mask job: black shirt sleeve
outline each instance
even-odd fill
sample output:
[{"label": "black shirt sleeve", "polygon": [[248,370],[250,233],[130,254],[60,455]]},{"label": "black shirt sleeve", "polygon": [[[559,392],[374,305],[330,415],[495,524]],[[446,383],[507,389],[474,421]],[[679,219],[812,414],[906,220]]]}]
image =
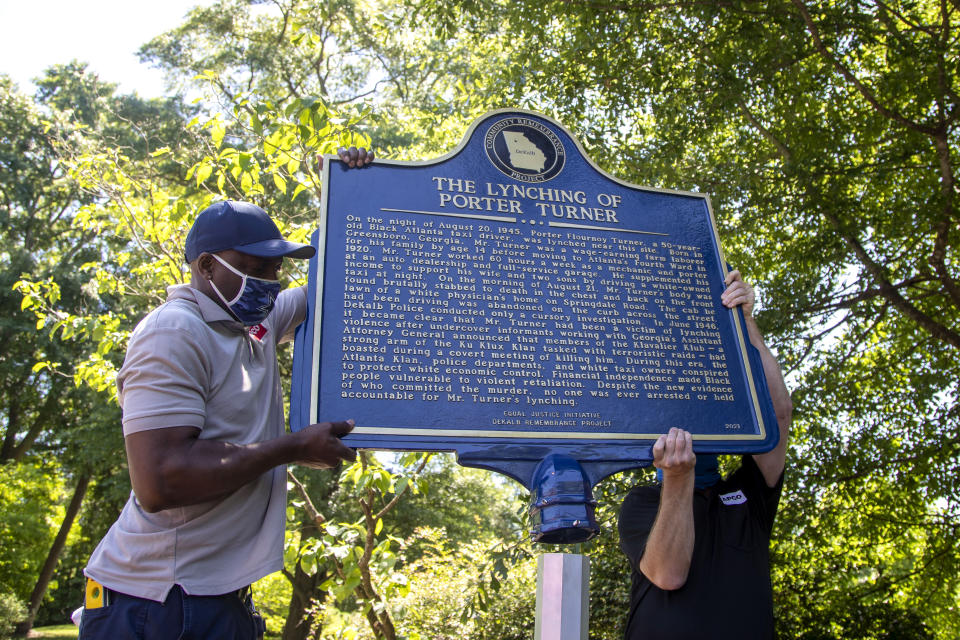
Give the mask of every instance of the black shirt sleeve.
[{"label": "black shirt sleeve", "polygon": [[753,501],[755,512],[768,535],[772,530],[783,485],[783,472],[774,487],[768,487],[765,478],[751,455],[743,455],[742,464],[740,468],[732,474],[731,479],[742,487],[749,499]]},{"label": "black shirt sleeve", "polygon": [[637,571],[644,551],[646,542],[659,510],[660,492],[659,486],[640,486],[632,489],[625,499],[621,508],[618,520],[620,547],[629,560],[633,569]]}]

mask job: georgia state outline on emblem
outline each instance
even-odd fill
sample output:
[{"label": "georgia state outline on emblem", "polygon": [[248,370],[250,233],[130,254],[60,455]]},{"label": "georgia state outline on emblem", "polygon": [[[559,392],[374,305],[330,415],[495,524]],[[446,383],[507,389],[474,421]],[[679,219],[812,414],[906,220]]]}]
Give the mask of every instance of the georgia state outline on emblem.
[{"label": "georgia state outline on emblem", "polygon": [[488,129],[484,137],[484,148],[489,159],[496,168],[507,176],[523,182],[545,182],[559,175],[564,166],[566,154],[562,141],[549,127],[531,118],[521,117],[508,117],[497,121]]}]

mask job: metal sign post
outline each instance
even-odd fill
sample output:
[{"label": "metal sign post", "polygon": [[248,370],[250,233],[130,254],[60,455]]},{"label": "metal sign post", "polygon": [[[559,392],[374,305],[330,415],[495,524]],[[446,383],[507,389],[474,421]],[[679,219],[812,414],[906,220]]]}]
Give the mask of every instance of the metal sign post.
[{"label": "metal sign post", "polygon": [[535,632],[533,640],[588,640],[589,607],[589,557],[577,554],[555,553],[544,553],[538,559]]}]

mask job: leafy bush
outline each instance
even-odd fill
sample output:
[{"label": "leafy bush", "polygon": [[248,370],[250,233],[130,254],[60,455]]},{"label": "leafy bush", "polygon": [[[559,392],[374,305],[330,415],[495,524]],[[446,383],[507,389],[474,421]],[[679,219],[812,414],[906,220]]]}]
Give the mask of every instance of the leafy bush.
[{"label": "leafy bush", "polygon": [[[490,558],[486,543],[461,544],[453,550],[445,529],[419,528],[403,545],[415,544],[424,552],[419,558],[403,567],[401,571],[407,577],[409,589],[403,597],[392,598],[388,603],[395,625],[397,637],[406,640],[528,640],[533,634],[536,591],[536,557],[526,557],[516,562],[504,560],[508,578],[493,581],[480,570]],[[363,612],[358,609],[348,612],[329,605],[324,622],[323,638],[341,638],[355,640],[372,640],[373,636],[364,622]],[[482,583],[481,607],[475,606]]]},{"label": "leafy bush", "polygon": [[261,579],[254,584],[253,590],[254,604],[266,623],[267,627],[267,637],[279,637],[282,632],[287,613],[292,587],[287,578],[281,573],[275,573]]},{"label": "leafy bush", "polygon": [[12,463],[0,464],[0,589],[26,600],[34,586],[37,575],[56,532],[56,526],[63,517],[63,507],[58,504],[62,490],[62,482],[56,464],[36,459],[31,459],[18,464]]},{"label": "leafy bush", "polygon": [[441,532],[420,532],[432,543],[431,551],[404,570],[409,579],[409,592],[405,598],[395,601],[398,635],[412,639],[451,640],[469,637],[481,640],[526,640],[532,636],[536,590],[536,558],[529,557],[507,567],[509,579],[485,585],[482,609],[472,608],[482,577],[477,568],[483,565],[487,552],[482,543],[461,546],[456,552],[449,550]]},{"label": "leafy bush", "polygon": [[26,617],[27,611],[25,604],[12,593],[0,593],[0,638],[7,638],[12,637],[12,633],[18,623]]}]

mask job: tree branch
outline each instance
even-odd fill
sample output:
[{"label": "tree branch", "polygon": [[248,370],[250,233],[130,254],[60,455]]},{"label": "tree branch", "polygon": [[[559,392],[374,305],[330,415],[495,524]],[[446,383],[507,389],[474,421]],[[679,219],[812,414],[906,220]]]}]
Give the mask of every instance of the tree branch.
[{"label": "tree branch", "polygon": [[922,328],[938,339],[960,349],[960,334],[936,321],[918,309],[901,295],[897,288],[889,281],[883,268],[875,262],[857,238],[843,228],[838,218],[828,210],[824,210],[823,214],[841,236],[870,274],[878,285],[881,295],[890,302],[892,306],[915,322]]},{"label": "tree branch", "polygon": [[[410,486],[409,482],[399,493],[395,494],[391,501],[380,510],[375,516],[376,519],[380,519],[391,510],[394,508],[404,494],[406,493]],[[415,477],[421,473],[431,457],[428,453],[421,460],[421,461],[417,468],[411,476]]]},{"label": "tree branch", "polygon": [[[373,511],[375,495],[372,487],[368,486],[365,491],[366,499],[360,498],[359,503],[364,514],[365,530],[365,536],[363,553],[357,564],[361,574],[361,583],[357,588],[358,594],[370,603],[370,608],[367,613],[372,627],[387,640],[395,640],[396,632],[390,615],[385,606],[381,597],[374,587],[369,565],[376,543],[375,530],[378,517]],[[361,467],[366,471],[368,462],[366,452],[361,452],[360,457]],[[380,611],[376,611],[378,603]]]},{"label": "tree branch", "polygon": [[287,478],[294,484],[295,488],[305,503],[304,508],[310,518],[318,527],[323,525],[326,520],[322,514],[318,511],[304,486],[295,475],[292,470],[287,468]]},{"label": "tree branch", "polygon": [[844,65],[829,51],[822,39],[818,28],[814,22],[803,0],[791,0],[800,13],[804,23],[813,40],[814,46],[824,59],[858,91],[861,95],[877,112],[909,129],[931,136],[936,132],[935,128],[912,121],[899,112],[880,103],[879,99]]},{"label": "tree branch", "polygon": [[735,99],[738,107],[751,125],[757,129],[777,150],[785,162],[789,165],[792,161],[792,153],[785,143],[762,124],[758,120],[749,109],[743,100],[741,96],[737,95]]},{"label": "tree branch", "polygon": [[[854,295],[833,303],[812,306],[802,310],[804,311],[818,313],[834,311],[841,309],[851,308],[863,301],[883,295],[883,291],[879,288],[869,288]],[[900,289],[910,287],[923,282],[937,281],[936,279],[928,276],[915,276],[895,284],[889,285],[894,289]]]}]

